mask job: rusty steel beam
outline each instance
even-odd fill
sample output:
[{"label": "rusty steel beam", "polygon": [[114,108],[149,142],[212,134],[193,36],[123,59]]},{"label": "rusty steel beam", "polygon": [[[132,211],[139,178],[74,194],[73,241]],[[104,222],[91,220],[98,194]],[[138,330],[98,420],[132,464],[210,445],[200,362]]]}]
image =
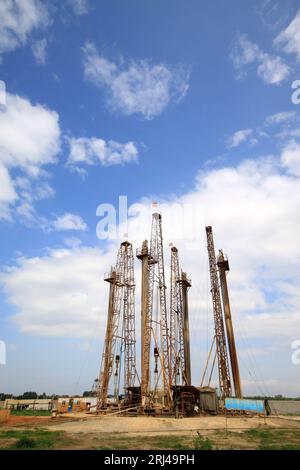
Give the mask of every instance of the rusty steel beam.
[{"label": "rusty steel beam", "polygon": [[219,250],[219,256],[218,254],[217,264],[219,269],[219,273],[223,305],[225,321],[230,358],[232,374],[235,392],[235,396],[238,398],[242,398],[242,390],[240,377],[238,360],[236,347],[233,327],[232,320],[230,304],[228,291],[227,278],[226,272],[230,271],[229,270],[229,266],[228,259],[224,258],[223,250]]},{"label": "rusty steel beam", "polygon": [[150,357],[151,335],[152,307],[150,310],[149,307],[149,262],[150,262],[148,246],[148,242],[146,239],[142,245],[141,249],[137,250],[137,258],[141,260],[142,265],[141,288],[141,392],[142,406],[145,406],[147,398],[149,395],[150,371]]},{"label": "rusty steel beam", "polygon": [[181,276],[181,280],[183,300],[183,327],[184,347],[185,367],[184,376],[185,374],[186,385],[191,385],[191,370],[190,347],[190,343],[189,320],[188,297],[188,291],[191,286],[192,285],[185,272],[182,272]]}]

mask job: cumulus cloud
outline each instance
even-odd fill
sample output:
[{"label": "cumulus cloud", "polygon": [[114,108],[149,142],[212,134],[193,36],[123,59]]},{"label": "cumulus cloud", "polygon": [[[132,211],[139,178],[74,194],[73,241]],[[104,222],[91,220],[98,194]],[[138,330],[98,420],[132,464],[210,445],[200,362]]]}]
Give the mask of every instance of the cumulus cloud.
[{"label": "cumulus cloud", "polygon": [[[6,189],[6,199],[2,199],[0,217],[7,217],[11,204],[16,201],[20,204],[26,203],[26,213],[33,212],[32,201],[53,195],[53,191],[47,182],[43,181],[45,174],[44,169],[45,165],[55,163],[60,149],[60,136],[59,117],[57,113],[39,104],[33,104],[25,98],[7,93],[6,98],[6,107],[0,113],[0,163],[2,167],[2,176],[6,181],[6,188],[10,187],[10,192]],[[10,172],[18,170],[24,176],[14,181]],[[25,205],[21,211],[25,214]],[[9,199],[7,195],[11,194]]]},{"label": "cumulus cloud", "polygon": [[17,48],[26,44],[32,32],[33,31],[43,27],[48,23],[49,19],[46,7],[40,0],[2,0],[0,3],[0,57],[1,59],[1,54],[15,50]]},{"label": "cumulus cloud", "polygon": [[[18,312],[13,319],[23,332],[35,335],[83,337],[88,336],[99,327],[99,317],[103,315],[105,311],[104,304],[106,296],[106,291],[102,278],[103,271],[111,260],[99,250],[94,248],[83,247],[71,250],[67,249],[61,249],[49,252],[46,256],[31,258],[20,258],[16,266],[7,270],[4,276],[5,287],[10,303],[16,307]],[[103,317],[101,323],[105,324]]]},{"label": "cumulus cloud", "polygon": [[300,11],[299,9],[296,15],[288,26],[280,32],[280,34],[275,38],[274,43],[276,46],[280,46],[286,53],[291,53],[295,54],[299,62],[300,60]]},{"label": "cumulus cloud", "polygon": [[271,55],[261,50],[258,45],[248,40],[246,35],[239,35],[232,49],[230,56],[231,61],[232,61],[237,74],[237,78],[242,78],[246,74],[245,69],[251,65],[255,66],[257,74],[265,83],[277,85],[289,77],[290,70],[287,64],[278,56]]},{"label": "cumulus cloud", "polygon": [[83,48],[83,61],[85,78],[90,81],[95,85],[102,88],[106,91],[107,95],[108,106],[114,111],[127,115],[138,114],[142,115],[146,119],[151,119],[163,112],[171,101],[178,102],[184,97],[187,92],[188,88],[189,73],[185,72],[179,68],[172,70],[162,63],[153,65],[148,61],[130,61],[127,65],[123,59],[120,63],[116,63],[99,54],[94,44],[87,42]]},{"label": "cumulus cloud", "polygon": [[293,141],[291,141],[284,149],[282,153],[282,157],[281,158],[283,166],[285,167],[288,173],[295,176],[300,177],[300,146],[297,142]]},{"label": "cumulus cloud", "polygon": [[34,105],[28,100],[17,95],[7,94],[7,105],[5,111],[0,113],[0,161],[8,167],[20,167],[27,173],[33,176],[37,176],[42,165],[55,162],[57,154],[60,148],[60,138],[59,117],[57,113],[39,104]]},{"label": "cumulus cloud", "polygon": [[121,165],[129,163],[133,163],[138,161],[138,150],[136,144],[131,141],[123,144],[115,141],[105,141],[104,139],[94,138],[70,138],[69,141],[70,150],[67,164],[73,168],[79,168],[83,165],[94,165],[99,164],[103,166]]},{"label": "cumulus cloud", "polygon": [[53,229],[57,231],[83,231],[87,230],[87,226],[83,219],[79,216],[75,214],[69,213],[67,213],[62,216],[57,217],[57,218],[53,223]]}]

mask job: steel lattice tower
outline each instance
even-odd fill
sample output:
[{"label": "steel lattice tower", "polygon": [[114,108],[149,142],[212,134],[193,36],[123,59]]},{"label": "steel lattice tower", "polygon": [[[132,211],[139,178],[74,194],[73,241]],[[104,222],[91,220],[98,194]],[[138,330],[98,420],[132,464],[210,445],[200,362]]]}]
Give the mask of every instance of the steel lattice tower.
[{"label": "steel lattice tower", "polygon": [[156,282],[159,289],[159,311],[160,337],[159,354],[161,363],[162,371],[164,394],[167,397],[168,405],[171,398],[171,394],[169,386],[169,339],[166,300],[166,291],[164,267],[162,227],[162,219],[160,213],[153,213],[152,218],[150,249],[148,252],[147,242],[144,242],[142,249],[137,251],[137,257],[142,260],[142,333],[142,363],[141,384],[142,404],[145,405],[146,399],[149,395],[150,379],[150,360],[151,338],[153,330],[152,326],[154,286]]},{"label": "steel lattice tower", "polygon": [[115,350],[118,333],[121,307],[121,296],[122,290],[120,284],[120,279],[117,268],[112,268],[110,274],[105,277],[105,281],[110,284],[108,314],[105,341],[101,364],[99,379],[97,385],[97,409],[105,408],[107,403],[107,397],[109,384],[113,369],[115,354]]},{"label": "steel lattice tower", "polygon": [[151,292],[151,310],[153,306],[153,296],[154,280],[158,282],[159,292],[160,320],[160,354],[162,366],[163,383],[165,396],[169,399],[170,395],[169,380],[169,339],[167,315],[166,300],[166,289],[164,269],[163,244],[162,229],[162,218],[160,213],[154,213],[152,217],[151,242],[150,243],[150,259],[157,261],[150,264],[149,289]]},{"label": "steel lattice tower", "polygon": [[[100,371],[99,379],[97,385],[97,409],[105,408],[107,403],[107,394],[115,360],[119,368],[121,352],[124,352],[124,386],[126,394],[128,387],[134,386],[136,375],[135,332],[135,317],[134,296],[135,292],[134,275],[134,262],[132,246],[128,241],[122,243],[118,251],[116,267],[111,269],[110,275],[105,276],[105,281],[110,284],[108,313],[106,333]],[[117,339],[120,339],[120,350],[116,351]]]},{"label": "steel lattice tower", "polygon": [[134,257],[131,243],[127,242],[123,242],[121,246],[123,265],[123,282],[124,286],[123,301],[124,343],[124,387],[126,392],[129,387],[133,387],[136,379],[136,351],[135,328],[135,294],[134,271]]},{"label": "steel lattice tower", "polygon": [[213,308],[215,327],[216,346],[217,350],[218,364],[219,380],[221,396],[223,398],[231,396],[231,385],[227,351],[222,309],[220,292],[217,265],[214,244],[212,227],[207,225],[206,229],[208,254],[211,285],[211,291],[213,304]]},{"label": "steel lattice tower", "polygon": [[182,280],[180,274],[178,254],[178,251],[176,247],[171,247],[171,264],[170,287],[170,380],[170,387],[176,383],[176,376],[181,369],[181,378],[182,384],[186,384],[187,380],[185,375],[186,363],[184,341],[184,316],[183,303]]}]

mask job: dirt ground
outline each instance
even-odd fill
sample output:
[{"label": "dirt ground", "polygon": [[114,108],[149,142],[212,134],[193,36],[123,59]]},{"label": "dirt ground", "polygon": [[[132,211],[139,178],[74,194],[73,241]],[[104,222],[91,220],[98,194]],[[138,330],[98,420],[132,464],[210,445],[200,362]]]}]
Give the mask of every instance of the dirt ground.
[{"label": "dirt ground", "polygon": [[51,417],[43,416],[17,416],[9,415],[9,421],[4,425],[7,426],[12,427],[25,425],[32,426],[43,426],[50,423],[51,421]]},{"label": "dirt ground", "polygon": [[[3,438],[0,442],[0,448],[7,448],[18,441],[18,435],[8,434],[13,432],[26,433],[34,437],[34,433],[43,432],[53,436],[51,448],[64,449],[163,449],[195,449],[196,441],[200,437],[200,448],[227,449],[244,449],[267,448],[271,446],[275,448],[281,448],[282,444],[291,445],[295,448],[300,448],[300,416],[242,417],[206,416],[176,419],[172,417],[153,417],[135,416],[131,417],[117,416],[94,416],[77,413],[54,418],[48,417],[21,417],[11,416],[9,422],[0,426],[0,434],[3,433]],[[42,443],[40,448],[44,448]]]},{"label": "dirt ground", "polygon": [[191,431],[220,430],[232,430],[234,431],[243,430],[265,426],[273,428],[278,428],[283,427],[287,428],[300,427],[300,417],[270,417],[266,418],[257,416],[249,417],[240,417],[206,416],[176,419],[172,417],[141,417],[143,416],[127,417],[113,416],[91,417],[87,418],[82,415],[81,419],[74,421],[70,419],[63,422],[53,420],[48,423],[48,429],[60,431],[65,431],[69,433],[100,433],[139,434],[139,435],[151,433],[152,435],[157,434],[161,435],[166,434]]}]

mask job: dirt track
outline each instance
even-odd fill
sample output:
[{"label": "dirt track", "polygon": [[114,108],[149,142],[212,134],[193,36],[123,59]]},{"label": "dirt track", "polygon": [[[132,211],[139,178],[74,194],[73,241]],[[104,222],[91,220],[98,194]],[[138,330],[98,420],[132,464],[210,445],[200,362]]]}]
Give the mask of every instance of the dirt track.
[{"label": "dirt track", "polygon": [[295,427],[300,428],[300,421],[292,418],[285,418],[271,417],[267,418],[257,417],[230,417],[226,418],[223,416],[177,419],[173,418],[137,417],[93,417],[77,421],[67,420],[61,423],[58,421],[53,421],[46,427],[50,430],[59,430],[74,434],[79,433],[94,433],[131,434],[148,435],[178,433],[182,432],[208,430],[226,429],[236,431],[267,426],[271,428],[291,428]]}]

